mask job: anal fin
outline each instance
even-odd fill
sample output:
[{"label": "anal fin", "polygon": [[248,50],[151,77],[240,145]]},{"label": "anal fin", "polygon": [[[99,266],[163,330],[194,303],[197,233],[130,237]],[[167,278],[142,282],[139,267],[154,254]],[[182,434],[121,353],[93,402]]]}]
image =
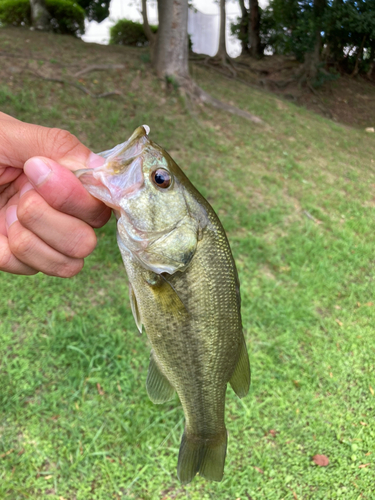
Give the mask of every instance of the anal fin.
[{"label": "anal fin", "polygon": [[243,338],[243,342],[241,347],[240,354],[238,361],[233,374],[230,380],[230,383],[234,391],[240,399],[246,396],[249,390],[251,377],[250,372],[250,364],[245,341]]},{"label": "anal fin", "polygon": [[157,364],[153,353],[151,353],[149,366],[146,384],[146,388],[151,401],[156,404],[160,404],[168,401],[173,398],[174,392],[175,391],[173,387],[165,376],[161,371]]}]

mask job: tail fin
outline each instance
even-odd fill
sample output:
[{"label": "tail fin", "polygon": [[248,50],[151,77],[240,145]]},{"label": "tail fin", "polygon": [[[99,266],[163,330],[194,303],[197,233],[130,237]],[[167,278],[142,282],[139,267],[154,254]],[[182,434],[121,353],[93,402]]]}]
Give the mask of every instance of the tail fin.
[{"label": "tail fin", "polygon": [[182,437],[179,453],[177,471],[178,477],[182,484],[190,483],[197,473],[201,476],[209,480],[216,481],[221,481],[223,476],[227,444],[227,430],[217,438],[215,439],[203,439],[200,441],[189,439],[185,431]]}]

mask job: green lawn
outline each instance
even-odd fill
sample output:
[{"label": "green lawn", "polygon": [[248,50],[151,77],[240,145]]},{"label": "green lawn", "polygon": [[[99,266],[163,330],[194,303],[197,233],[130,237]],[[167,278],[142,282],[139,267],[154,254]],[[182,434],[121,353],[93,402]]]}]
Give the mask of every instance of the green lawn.
[{"label": "green lawn", "polygon": [[[118,499],[267,499],[373,499],[375,479],[375,267],[375,135],[335,124],[266,93],[237,84],[196,65],[190,68],[195,79],[213,95],[260,116],[269,126],[261,127],[207,107],[188,108],[176,92],[166,93],[152,73],[144,50],[89,46],[71,38],[13,30],[0,30],[1,47],[26,59],[9,58],[0,77],[0,109],[23,120],[67,128],[97,152],[126,140],[136,126],[146,122],[151,128],[151,138],[166,148],[217,211],[227,231],[240,275],[244,325],[253,374],[250,395],[241,401],[228,389],[226,417],[229,439],[225,476],[221,483],[209,483],[198,477],[187,487],[181,487],[175,474],[184,415],[177,399],[163,405],[153,405],[147,397],[145,383],[150,349],[145,334],[138,333],[129,306],[126,277],[116,244],[114,220],[98,232],[98,246],[76,278],[65,280],[43,276],[23,277],[0,275],[0,499],[97,500]],[[17,74],[8,68],[26,63],[48,76],[61,61],[63,75],[105,58],[105,62],[126,62],[126,71],[90,72],[79,82],[96,92],[119,89],[124,97],[94,100],[72,87],[41,80],[26,71]],[[331,463],[319,468],[311,459],[316,454],[325,454]]]}]

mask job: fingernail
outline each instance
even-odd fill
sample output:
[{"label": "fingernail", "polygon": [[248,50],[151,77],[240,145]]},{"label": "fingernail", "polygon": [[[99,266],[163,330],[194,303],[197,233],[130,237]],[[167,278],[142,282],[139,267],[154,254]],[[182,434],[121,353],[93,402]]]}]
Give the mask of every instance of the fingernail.
[{"label": "fingernail", "polygon": [[11,205],[6,211],[6,223],[7,229],[15,222],[18,220],[17,213],[17,206],[15,205]]},{"label": "fingernail", "polygon": [[21,197],[27,192],[33,189],[35,189],[34,188],[30,182],[26,182],[24,186],[21,188],[20,193],[20,197]]},{"label": "fingernail", "polygon": [[51,173],[52,171],[48,165],[43,161],[39,158],[31,158],[25,163],[24,167],[24,171],[26,175],[34,186],[38,186],[44,182]]},{"label": "fingernail", "polygon": [[96,168],[104,164],[106,160],[102,157],[96,154],[92,153],[91,152],[87,161],[87,167],[90,168]]}]

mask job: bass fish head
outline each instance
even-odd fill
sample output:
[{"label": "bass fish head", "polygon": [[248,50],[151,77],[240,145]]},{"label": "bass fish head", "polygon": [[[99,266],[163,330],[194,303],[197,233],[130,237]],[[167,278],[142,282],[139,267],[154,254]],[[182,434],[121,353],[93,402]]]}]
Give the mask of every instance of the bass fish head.
[{"label": "bass fish head", "polygon": [[177,271],[183,271],[189,264],[195,252],[199,238],[208,222],[207,212],[204,199],[195,189],[171,157],[163,149],[148,138],[149,127],[145,125],[136,129],[128,141],[100,154],[107,160],[103,165],[94,169],[78,170],[76,174],[88,191],[113,209],[118,220],[118,242],[123,256],[129,254],[140,262],[143,267],[159,274],[165,272],[172,274]]}]

